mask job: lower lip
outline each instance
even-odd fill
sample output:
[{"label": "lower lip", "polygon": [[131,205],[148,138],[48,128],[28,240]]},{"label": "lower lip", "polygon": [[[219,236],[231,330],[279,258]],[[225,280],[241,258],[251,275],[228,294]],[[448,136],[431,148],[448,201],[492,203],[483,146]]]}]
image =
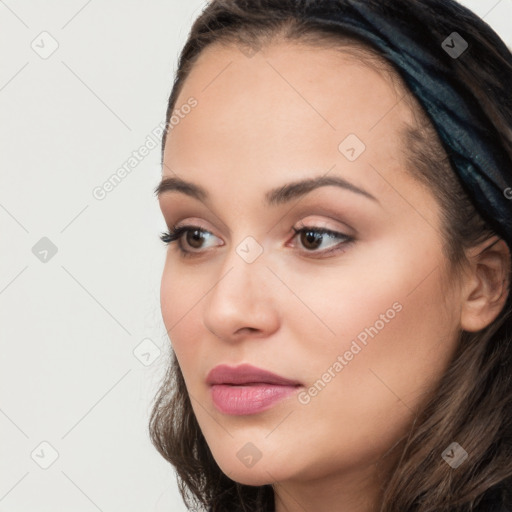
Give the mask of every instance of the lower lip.
[{"label": "lower lip", "polygon": [[222,413],[233,415],[246,415],[258,413],[268,409],[297,390],[298,386],[288,386],[268,384],[263,384],[241,385],[229,385],[225,384],[213,385],[211,387],[212,398],[215,405]]}]

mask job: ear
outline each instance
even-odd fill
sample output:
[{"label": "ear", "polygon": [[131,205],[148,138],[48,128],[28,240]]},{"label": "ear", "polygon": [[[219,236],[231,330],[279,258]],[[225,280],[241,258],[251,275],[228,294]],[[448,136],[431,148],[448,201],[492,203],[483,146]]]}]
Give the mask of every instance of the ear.
[{"label": "ear", "polygon": [[469,261],[468,272],[465,277],[463,289],[461,316],[461,328],[474,333],[490,325],[503,309],[509,293],[511,268],[510,251],[506,243],[500,238],[496,236],[472,248],[466,253]]}]

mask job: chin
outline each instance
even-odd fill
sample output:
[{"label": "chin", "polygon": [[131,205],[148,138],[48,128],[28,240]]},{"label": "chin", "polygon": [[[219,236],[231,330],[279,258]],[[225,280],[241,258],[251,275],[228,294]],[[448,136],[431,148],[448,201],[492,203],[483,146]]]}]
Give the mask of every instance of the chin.
[{"label": "chin", "polygon": [[280,480],[274,474],[271,469],[269,470],[270,474],[266,471],[266,468],[262,466],[257,468],[256,465],[252,468],[234,467],[229,466],[227,467],[221,467],[222,471],[232,480],[243,485],[256,486],[261,486],[273,483],[277,480]]},{"label": "chin", "polygon": [[215,459],[222,472],[232,480],[241,484],[253,486],[261,486],[288,479],[289,475],[290,467],[284,464],[269,453],[266,455],[256,451],[253,444],[249,442],[240,447],[221,453],[214,454]]}]

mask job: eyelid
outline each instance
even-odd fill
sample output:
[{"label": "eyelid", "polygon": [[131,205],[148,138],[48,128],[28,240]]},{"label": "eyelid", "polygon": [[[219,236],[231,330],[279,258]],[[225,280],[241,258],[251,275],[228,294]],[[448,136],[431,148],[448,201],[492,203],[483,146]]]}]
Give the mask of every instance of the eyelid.
[{"label": "eyelid", "polygon": [[176,230],[183,228],[187,228],[191,230],[194,229],[198,229],[204,232],[219,238],[212,230],[206,227],[203,222],[199,220],[195,220],[194,218],[188,218],[184,221],[180,221],[175,223],[171,225],[171,229]]},{"label": "eyelid", "polygon": [[[183,241],[184,235],[194,231],[201,233],[201,238],[203,238],[205,234],[218,238],[211,231],[204,228],[198,224],[190,224],[186,224],[174,225],[166,232],[161,234],[160,239],[165,243],[168,248],[172,245],[175,246],[181,258],[198,257],[209,252],[212,248],[204,248],[196,250],[184,248],[184,243]],[[225,243],[222,243],[214,245],[222,246]]]},{"label": "eyelid", "polygon": [[[355,238],[346,232],[351,230],[344,228],[335,228],[329,227],[329,222],[324,220],[316,221],[312,220],[308,221],[306,216],[306,220],[304,219],[299,220],[296,226],[292,226],[291,231],[293,231],[295,236],[297,235],[297,231],[304,229],[319,230],[324,230],[341,236],[342,235],[348,238]],[[211,230],[203,226],[200,221],[196,221],[193,219],[188,219],[184,222],[177,222],[176,224],[172,224],[171,229],[174,231],[184,228],[188,228],[189,230],[198,229],[205,233],[220,238],[211,231]]]},{"label": "eyelid", "polygon": [[[183,230],[181,237],[188,231],[192,231],[196,230],[201,232],[201,234],[210,236],[221,239],[210,230],[202,226],[198,223],[191,223],[187,222],[187,223],[173,225],[171,230],[176,231]],[[198,250],[197,252],[193,251],[189,252],[194,253],[198,254],[201,253],[206,252],[206,250]],[[223,243],[215,245],[220,246],[225,245]]]}]

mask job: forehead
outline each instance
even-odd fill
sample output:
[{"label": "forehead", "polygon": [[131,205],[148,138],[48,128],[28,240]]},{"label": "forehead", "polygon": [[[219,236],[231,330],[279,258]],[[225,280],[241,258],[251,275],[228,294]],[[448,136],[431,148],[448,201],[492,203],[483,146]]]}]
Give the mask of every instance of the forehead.
[{"label": "forehead", "polygon": [[[368,171],[368,161],[379,162],[380,166],[395,164],[402,159],[401,132],[405,122],[413,124],[414,114],[388,76],[367,65],[353,56],[331,48],[321,48],[288,43],[275,43],[249,57],[237,47],[215,45],[203,51],[185,82],[175,106],[176,111],[192,96],[197,100],[197,106],[169,131],[164,153],[164,162],[168,169],[185,170],[188,178],[204,182],[207,172],[234,178],[244,176],[247,182],[266,180],[270,185],[274,176],[277,184],[284,179],[295,179],[309,176],[312,169],[325,172],[334,167],[341,174],[363,180]],[[353,144],[361,157],[351,161],[343,151]]]}]

